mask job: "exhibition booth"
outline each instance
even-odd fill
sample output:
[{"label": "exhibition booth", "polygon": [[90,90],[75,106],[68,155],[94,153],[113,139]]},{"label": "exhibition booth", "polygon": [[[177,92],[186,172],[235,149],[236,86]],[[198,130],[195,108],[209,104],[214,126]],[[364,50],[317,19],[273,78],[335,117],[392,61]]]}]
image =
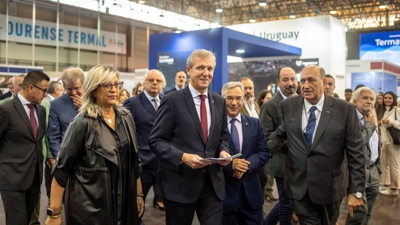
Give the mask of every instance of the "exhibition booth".
[{"label": "exhibition booth", "polygon": [[227,55],[243,58],[281,57],[299,58],[302,53],[302,49],[290,45],[273,41],[225,28],[215,28],[211,29],[194,31],[179,33],[163,33],[150,35],[149,52],[149,69],[158,69],[163,72],[167,80],[167,84],[166,91],[174,86],[174,77],[177,70],[185,70],[186,64],[186,60],[192,51],[198,49],[204,49],[212,51],[216,57],[216,67],[214,72],[214,76],[211,89],[215,92],[219,92],[222,87],[228,80],[228,66]]}]

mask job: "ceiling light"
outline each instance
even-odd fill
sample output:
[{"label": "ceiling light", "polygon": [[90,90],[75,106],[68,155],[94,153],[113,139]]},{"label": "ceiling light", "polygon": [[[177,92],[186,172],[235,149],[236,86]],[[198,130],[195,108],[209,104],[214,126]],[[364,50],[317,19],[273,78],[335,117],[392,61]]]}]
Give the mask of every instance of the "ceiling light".
[{"label": "ceiling light", "polygon": [[265,1],[260,1],[259,4],[259,6],[263,7],[267,6],[267,2]]},{"label": "ceiling light", "polygon": [[289,15],[289,18],[293,19],[296,18],[296,15],[292,14],[293,15]]},{"label": "ceiling light", "polygon": [[141,4],[145,4],[145,1],[143,0],[139,0],[138,3]]},{"label": "ceiling light", "polygon": [[237,51],[236,49],[236,53],[237,53],[241,54],[245,52],[246,51],[242,49],[238,49]]},{"label": "ceiling light", "polygon": [[251,23],[255,23],[257,21],[254,19],[250,19],[249,22]]},{"label": "ceiling light", "polygon": [[386,9],[387,6],[385,5],[379,5],[379,7],[377,8],[382,9]]},{"label": "ceiling light", "polygon": [[394,21],[399,21],[400,20],[400,16],[399,18],[398,16],[394,18]]},{"label": "ceiling light", "polygon": [[215,11],[218,13],[222,13],[223,11],[223,9],[219,7],[219,9],[218,7]]},{"label": "ceiling light", "polygon": [[336,10],[332,10],[328,13],[332,14],[336,14],[338,12]]}]

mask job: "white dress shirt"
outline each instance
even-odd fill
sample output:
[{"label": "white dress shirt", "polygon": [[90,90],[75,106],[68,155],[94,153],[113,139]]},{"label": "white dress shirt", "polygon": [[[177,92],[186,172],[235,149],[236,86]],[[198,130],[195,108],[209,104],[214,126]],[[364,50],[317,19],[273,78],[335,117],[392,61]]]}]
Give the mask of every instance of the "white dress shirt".
[{"label": "white dress shirt", "polygon": [[[303,133],[305,133],[308,122],[308,118],[310,117],[310,109],[313,105],[306,100],[304,98],[304,103],[302,111],[302,127]],[[320,118],[324,103],[325,98],[325,94],[323,94],[321,98],[317,104],[315,105],[317,109],[314,111],[316,118],[316,125],[313,134],[312,143],[313,141],[315,136],[316,130],[317,130]]]}]

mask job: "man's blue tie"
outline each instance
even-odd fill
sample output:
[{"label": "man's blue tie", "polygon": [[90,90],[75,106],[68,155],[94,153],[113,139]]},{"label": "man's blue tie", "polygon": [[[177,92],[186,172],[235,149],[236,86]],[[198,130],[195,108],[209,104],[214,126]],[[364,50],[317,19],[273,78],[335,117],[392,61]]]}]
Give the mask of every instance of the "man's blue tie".
[{"label": "man's blue tie", "polygon": [[234,148],[235,153],[240,153],[240,147],[239,136],[238,131],[235,125],[235,121],[238,120],[234,118],[230,120],[231,128],[231,137],[234,144],[233,148]]},{"label": "man's blue tie", "polygon": [[306,140],[308,145],[309,149],[311,149],[312,143],[313,134],[316,126],[316,117],[314,111],[317,109],[316,106],[312,106],[309,111],[310,112],[310,116],[309,116],[307,125],[306,130],[306,131],[304,134]]}]

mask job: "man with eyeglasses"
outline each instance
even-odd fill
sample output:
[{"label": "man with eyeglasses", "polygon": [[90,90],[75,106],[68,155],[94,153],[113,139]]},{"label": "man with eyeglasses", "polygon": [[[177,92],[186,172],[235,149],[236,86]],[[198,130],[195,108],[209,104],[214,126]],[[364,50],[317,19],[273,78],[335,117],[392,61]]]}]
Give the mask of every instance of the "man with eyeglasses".
[{"label": "man with eyeglasses", "polygon": [[1,95],[0,96],[0,100],[3,100],[4,99],[12,96],[14,88],[13,81],[14,81],[14,77],[11,77],[8,81],[7,83],[9,90],[8,92]]},{"label": "man with eyeglasses", "polygon": [[239,224],[256,225],[262,224],[263,214],[263,191],[259,179],[256,172],[267,163],[270,155],[270,153],[260,120],[240,113],[243,107],[244,87],[240,82],[227,82],[222,89],[222,95],[226,100],[228,132],[229,149],[231,156],[239,153],[243,154],[238,158],[233,159],[227,166],[223,168],[225,177],[226,197],[223,202],[223,225]]},{"label": "man with eyeglasses", "polygon": [[49,77],[41,71],[31,71],[23,80],[21,87],[23,89],[13,99],[0,105],[0,115],[2,115],[0,122],[0,191],[3,203],[7,225],[28,224],[32,215],[39,198],[40,187],[42,180],[44,155],[42,151],[46,128],[46,113],[44,107],[40,105],[46,94],[49,81]]},{"label": "man with eyeglasses", "polygon": [[[51,101],[50,106],[49,119],[47,135],[49,143],[49,147],[52,154],[55,159],[59,151],[61,142],[64,134],[69,124],[72,120],[77,114],[77,111],[80,107],[82,103],[83,90],[84,74],[81,68],[75,67],[70,67],[63,71],[61,79],[67,94],[65,94],[55,100]],[[50,172],[51,168],[46,168],[46,182],[47,194],[49,198],[50,192],[51,179]]]},{"label": "man with eyeglasses", "polygon": [[[160,160],[154,153],[150,151],[148,140],[155,121],[155,119],[162,95],[159,94],[166,85],[165,77],[161,71],[157,70],[149,70],[144,76],[141,82],[145,90],[138,95],[125,100],[124,105],[131,113],[136,125],[139,154],[142,166],[142,172],[140,176],[142,184],[142,189],[145,199],[150,189],[154,184],[156,180],[156,175],[160,164]],[[153,200],[153,207],[157,207],[162,210],[164,209],[163,199],[156,194]]]}]

